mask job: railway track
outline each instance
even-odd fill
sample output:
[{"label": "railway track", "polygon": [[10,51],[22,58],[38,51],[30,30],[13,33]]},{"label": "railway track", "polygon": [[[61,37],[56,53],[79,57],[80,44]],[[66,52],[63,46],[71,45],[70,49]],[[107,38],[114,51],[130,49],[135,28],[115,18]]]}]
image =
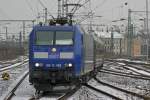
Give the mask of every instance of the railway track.
[{"label": "railway track", "polygon": [[[137,65],[145,65],[147,69],[147,66],[149,66],[150,66],[150,63],[142,62],[135,61],[127,60],[123,59],[125,60],[121,59],[123,60],[113,59],[106,59],[106,61],[113,61],[125,63]],[[150,67],[148,67],[149,69]]]},{"label": "railway track", "polygon": [[[144,68],[139,67],[138,65],[126,64],[130,70],[131,70],[145,76],[150,76],[150,69]],[[140,71],[142,72],[137,72],[136,70]]]},{"label": "railway track", "polygon": [[0,68],[3,68],[14,64],[18,63],[22,61],[24,61],[28,58],[27,57],[21,58],[21,57],[16,59],[5,61],[0,61],[0,66],[1,64]]},{"label": "railway track", "polygon": [[129,70],[133,72],[141,75],[147,77],[145,76],[150,77],[150,69],[144,68],[140,67],[142,66],[137,65],[133,65],[126,62],[127,63],[121,62],[123,61],[119,62],[121,61],[111,60],[107,60],[109,61],[105,61],[107,65],[108,66],[113,65],[111,64],[116,65],[117,63],[118,67],[121,67],[127,70]]},{"label": "railway track", "polygon": [[146,64],[147,63],[140,63],[129,61],[121,60],[110,59],[106,60],[106,62],[110,62],[119,63],[123,63],[127,66],[129,66],[137,69],[142,70],[149,72],[150,72],[150,63]]},{"label": "railway track", "polygon": [[77,85],[75,88],[69,91],[57,99],[58,100],[66,100],[79,90],[81,87],[81,85]]},{"label": "railway track", "polygon": [[[120,88],[117,87],[107,83],[101,81],[95,77],[94,80],[96,80],[99,84],[103,84],[104,85],[112,88],[120,91],[128,94],[138,98],[140,99],[140,98],[144,100],[150,100],[150,97],[149,97],[139,94],[133,92]],[[132,100],[132,99],[131,98],[131,100]],[[137,100],[137,99],[136,98],[136,100]]]},{"label": "railway track", "polygon": [[17,63],[6,67],[0,68],[0,72],[1,72],[14,68],[18,67],[27,63],[28,63],[28,59],[25,59],[23,62]]},{"label": "railway track", "polygon": [[[32,97],[28,100],[38,100],[36,99],[40,100],[44,100],[44,98],[48,95],[50,95],[46,98],[51,99],[53,99],[51,98],[58,100],[66,100],[72,96],[81,88],[81,84],[77,85],[75,85],[75,86],[68,89],[62,92],[61,90],[52,92],[48,92],[48,94],[47,95],[43,95],[46,94],[44,92],[42,93],[36,94]],[[58,95],[55,97],[51,96],[53,95],[57,95],[56,94]]]},{"label": "railway track", "polygon": [[14,93],[23,81],[27,76],[28,75],[28,71],[26,71],[22,76],[17,79],[19,80],[16,80],[16,81],[11,88],[9,88],[7,93],[3,96],[2,97],[3,99],[1,100],[11,100],[11,99],[15,94]]},{"label": "railway track", "polygon": [[106,83],[100,81],[96,78],[94,78],[94,82],[95,80],[94,84],[88,83],[90,84],[85,84],[85,86],[93,90],[103,94],[113,99],[118,100],[150,100],[150,97],[145,97],[147,96],[142,95],[129,91],[125,90],[121,88],[116,87]]},{"label": "railway track", "polygon": [[[25,78],[27,77],[28,73],[27,71],[26,74],[21,78],[19,78],[19,79],[15,85],[14,85],[13,89],[12,89],[8,92],[6,96],[5,95],[3,100],[10,100],[14,95],[15,97],[15,93],[14,93],[20,85]],[[97,88],[94,86],[88,84],[84,84],[82,85],[93,90],[100,93],[105,95],[116,100],[123,100],[122,98],[107,92],[108,91],[101,90]],[[148,77],[143,77],[139,75],[135,75],[131,74],[132,75],[126,75],[129,73],[125,73],[114,71],[111,70],[111,71],[106,69],[102,69],[104,70],[101,70],[101,72],[103,71],[111,73],[111,74],[114,74],[123,75],[127,77],[131,77],[143,79],[148,80],[150,80],[150,78]],[[77,86],[77,88],[72,89],[68,92],[64,93],[60,96],[55,99],[57,100],[65,100],[69,98],[73,95],[79,90],[81,86]],[[116,89],[116,90],[124,92],[124,93],[130,95],[138,97],[136,98],[141,98],[139,99],[138,100],[142,99],[140,100],[149,100],[150,98],[142,96],[143,95],[139,95],[135,93],[131,93],[130,91],[122,90],[119,88]],[[106,85],[108,86],[107,84],[100,81],[95,78],[95,81],[97,81],[97,83],[101,84],[106,86]],[[109,85],[109,88],[110,87],[114,89],[116,87],[113,87]],[[32,100],[37,100],[35,99],[31,98],[33,99],[29,99]],[[41,100],[43,100],[42,98]]]},{"label": "railway track", "polygon": [[[28,70],[27,63],[28,65],[28,59],[27,59],[22,62],[14,64],[4,68],[0,68],[0,77],[1,75],[0,82],[0,98],[4,96],[3,95],[9,91],[10,87],[14,87],[13,86],[16,82],[18,79],[20,75],[21,77],[23,73],[27,70]],[[3,98],[2,100],[4,100]]]},{"label": "railway track", "polygon": [[105,69],[103,69],[98,72],[100,72],[109,74],[121,76],[134,78],[137,79],[150,80],[150,77],[146,76],[139,75],[135,74],[127,73],[116,71]]},{"label": "railway track", "polygon": [[83,84],[83,86],[84,86],[99,93],[101,93],[113,99],[118,100],[122,100],[122,99],[118,97],[108,93],[102,90],[95,88],[95,87],[88,84]]},{"label": "railway track", "polygon": [[[126,64],[121,62],[111,61],[106,61],[105,66],[104,68],[103,66],[103,69],[99,71],[100,73],[99,75],[103,78],[99,78],[105,81],[103,82],[109,82],[107,83],[114,84],[116,87],[116,85],[123,89],[124,87],[124,89],[129,88],[130,91],[135,92],[135,90],[138,95],[138,93],[140,94],[149,96],[149,89],[147,89],[149,86],[150,77],[148,75],[144,75],[140,73],[139,72],[138,67],[137,70],[138,71],[130,70],[130,68],[127,68],[131,65],[130,64]],[[150,100],[150,98],[144,98],[144,100]],[[135,65],[133,66],[137,66],[139,65]],[[128,67],[123,67],[126,66]],[[131,90],[130,88],[131,86]],[[139,100],[138,98],[137,100]]]},{"label": "railway track", "polygon": [[[84,86],[88,88],[93,90],[94,91],[98,92],[107,96],[110,98],[117,100],[123,100],[123,99],[119,97],[107,92],[103,90],[101,90],[97,88],[94,86],[86,84],[83,84],[79,86],[76,86],[76,88],[70,89],[71,90],[67,92],[62,94],[62,95],[55,98],[57,100],[66,100],[71,97],[79,90],[81,86]],[[3,100],[11,100],[12,97],[15,96],[15,93],[14,93],[26,77],[27,77],[28,73],[29,72],[25,72],[23,76],[20,78],[19,79],[14,86],[7,94],[6,97],[5,95]],[[42,98],[45,98],[41,96],[41,97],[37,99],[41,100],[45,100]],[[38,100],[34,98],[29,98],[31,99],[27,99],[30,100]],[[142,99],[145,100],[150,100],[146,98],[147,99]],[[133,93],[132,93],[134,95],[138,95]],[[100,83],[100,82],[98,83],[103,84],[105,83]],[[143,96],[139,96],[137,97],[141,97]],[[51,99],[50,96],[49,99]],[[138,100],[140,100],[139,98]]]}]

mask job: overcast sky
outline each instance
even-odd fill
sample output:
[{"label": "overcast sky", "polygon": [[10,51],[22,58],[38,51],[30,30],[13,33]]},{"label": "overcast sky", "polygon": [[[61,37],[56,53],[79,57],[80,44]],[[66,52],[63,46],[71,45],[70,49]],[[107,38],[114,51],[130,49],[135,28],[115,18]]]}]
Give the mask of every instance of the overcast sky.
[{"label": "overcast sky", "polygon": [[[92,9],[95,14],[95,15],[102,16],[101,20],[97,18],[100,21],[98,22],[106,21],[110,20],[108,21],[116,20],[122,18],[127,18],[128,9],[131,8],[132,10],[139,11],[139,10],[141,11],[145,10],[145,1],[147,0],[91,0],[92,4]],[[38,13],[43,11],[44,8],[40,5],[39,0],[0,0],[0,20],[7,19],[34,19],[37,17]],[[47,7],[49,12],[53,14],[55,13],[56,15],[57,11],[57,0],[41,0],[46,7]],[[17,22],[18,27],[17,28],[15,24],[10,24],[9,27],[9,32],[17,32],[22,31],[22,23],[18,24]],[[87,3],[87,6],[83,9],[80,11],[88,12],[89,5]],[[1,25],[0,30],[0,32],[5,32],[5,27],[4,29]],[[128,5],[124,5],[125,2],[128,2]],[[73,0],[77,2],[79,1],[77,0]],[[150,0],[149,3],[150,5]],[[70,1],[72,0],[68,0]],[[19,27],[21,28],[18,28]]]},{"label": "overcast sky", "polygon": [[[38,12],[38,11],[42,11],[42,8],[39,3],[38,0],[0,0],[0,19],[34,19],[36,16]],[[91,0],[92,2],[92,8],[95,10],[96,10],[96,14],[99,15],[103,16],[110,19],[117,18],[124,16],[126,17],[127,15],[127,9],[130,8],[134,10],[144,10],[145,8],[145,0]],[[44,4],[44,5],[50,10],[48,11],[52,13],[57,12],[57,0],[41,0]],[[128,2],[129,5],[127,6],[124,5],[125,2]],[[96,6],[96,9],[94,9],[95,8]],[[75,0],[77,1],[79,0]],[[108,17],[109,16],[111,17]]]}]

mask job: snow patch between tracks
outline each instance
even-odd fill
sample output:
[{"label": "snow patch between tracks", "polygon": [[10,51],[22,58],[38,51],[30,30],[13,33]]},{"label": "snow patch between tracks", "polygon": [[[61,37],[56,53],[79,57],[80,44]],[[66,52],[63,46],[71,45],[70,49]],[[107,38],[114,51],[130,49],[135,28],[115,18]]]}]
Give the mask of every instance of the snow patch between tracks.
[{"label": "snow patch between tracks", "polygon": [[7,92],[4,94],[2,96],[0,100],[5,100],[5,98],[9,96],[10,94],[11,96],[11,93],[14,88],[20,81],[29,71],[28,70],[24,72],[13,84],[9,87]]},{"label": "snow patch between tracks", "polygon": [[10,69],[14,67],[16,67],[20,65],[25,63],[25,62],[29,60],[27,59],[22,62],[17,63],[7,67],[0,69],[0,72],[5,70]]}]

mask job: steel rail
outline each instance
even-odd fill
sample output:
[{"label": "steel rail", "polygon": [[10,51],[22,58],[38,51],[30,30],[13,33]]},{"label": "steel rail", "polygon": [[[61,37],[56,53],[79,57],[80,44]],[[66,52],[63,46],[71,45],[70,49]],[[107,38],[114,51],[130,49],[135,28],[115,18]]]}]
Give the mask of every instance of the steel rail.
[{"label": "steel rail", "polygon": [[150,79],[150,77],[148,76],[143,75],[139,74],[133,74],[122,72],[112,70],[104,69],[99,70],[101,71],[105,71],[114,73],[127,75],[128,76],[133,76],[141,78],[145,78]]},{"label": "steel rail", "polygon": [[139,67],[141,66],[137,67],[131,64],[127,64],[127,66],[135,68],[139,70],[142,70],[148,73],[150,73],[150,69],[146,69],[142,68]]},{"label": "steel rail", "polygon": [[23,76],[19,79],[12,89],[7,93],[3,100],[11,100],[11,99],[15,94],[14,93],[23,81],[27,76],[29,73],[30,72],[26,71]]},{"label": "steel rail", "polygon": [[[19,67],[19,66],[23,65],[28,62],[28,59],[24,60],[24,62],[16,64],[18,63],[15,64],[17,65],[14,64],[6,67],[0,68],[0,72],[1,72],[11,69],[15,67]],[[13,67],[13,65],[14,65],[14,66]]]},{"label": "steel rail", "polygon": [[146,80],[150,80],[150,78],[143,77],[139,77],[131,75],[125,75],[117,73],[106,71],[98,71],[100,72],[110,74],[120,76],[129,77],[133,78]]},{"label": "steel rail", "polygon": [[121,88],[119,88],[110,84],[106,83],[101,81],[95,77],[94,79],[99,83],[104,85],[115,89],[126,93],[130,94],[134,96],[136,96],[145,100],[149,100],[150,98],[150,97],[149,97],[135,93],[127,90],[125,90]]},{"label": "steel rail", "polygon": [[[124,65],[119,64],[124,68],[130,70],[134,72],[142,75],[145,76],[149,77],[150,76],[136,71],[129,68],[128,67],[134,68],[138,70],[141,70],[147,73],[150,73],[150,70],[148,68],[146,69],[139,67],[141,66],[137,67],[135,66],[128,63],[129,62],[118,61],[114,60],[110,60],[108,61],[116,63],[119,62],[126,64]],[[148,70],[149,70],[149,71],[148,72]]]},{"label": "steel rail", "polygon": [[72,89],[57,99],[58,100],[66,100],[79,90],[81,87],[81,85],[77,85],[74,89]]},{"label": "steel rail", "polygon": [[112,72],[123,74],[133,75],[140,76],[142,75],[136,74],[129,73],[117,71],[104,68],[100,70],[102,70]]},{"label": "steel rail", "polygon": [[103,94],[107,96],[116,100],[122,100],[122,99],[118,97],[113,95],[101,90],[96,88],[92,86],[87,84],[84,84],[82,85],[90,89]]},{"label": "steel rail", "polygon": [[[106,59],[106,61],[115,62],[120,62],[129,64],[133,64],[138,65],[136,64],[141,65],[143,65],[150,66],[150,63],[146,63],[148,64],[144,63],[136,62],[123,60],[120,61],[112,59]],[[150,69],[150,67],[145,67],[148,68]]]}]

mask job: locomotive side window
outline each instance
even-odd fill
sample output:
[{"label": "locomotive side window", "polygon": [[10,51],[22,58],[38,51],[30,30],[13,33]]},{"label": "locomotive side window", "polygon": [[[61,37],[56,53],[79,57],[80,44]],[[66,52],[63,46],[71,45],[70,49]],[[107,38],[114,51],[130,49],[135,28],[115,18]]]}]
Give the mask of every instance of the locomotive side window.
[{"label": "locomotive side window", "polygon": [[46,31],[40,31],[36,32],[36,37],[35,44],[38,45],[53,45],[53,42],[54,38],[53,40],[54,36],[54,32]]},{"label": "locomotive side window", "polygon": [[64,32],[60,31],[59,33],[57,30],[56,35],[56,39],[55,44],[58,45],[73,45],[73,32]]}]

